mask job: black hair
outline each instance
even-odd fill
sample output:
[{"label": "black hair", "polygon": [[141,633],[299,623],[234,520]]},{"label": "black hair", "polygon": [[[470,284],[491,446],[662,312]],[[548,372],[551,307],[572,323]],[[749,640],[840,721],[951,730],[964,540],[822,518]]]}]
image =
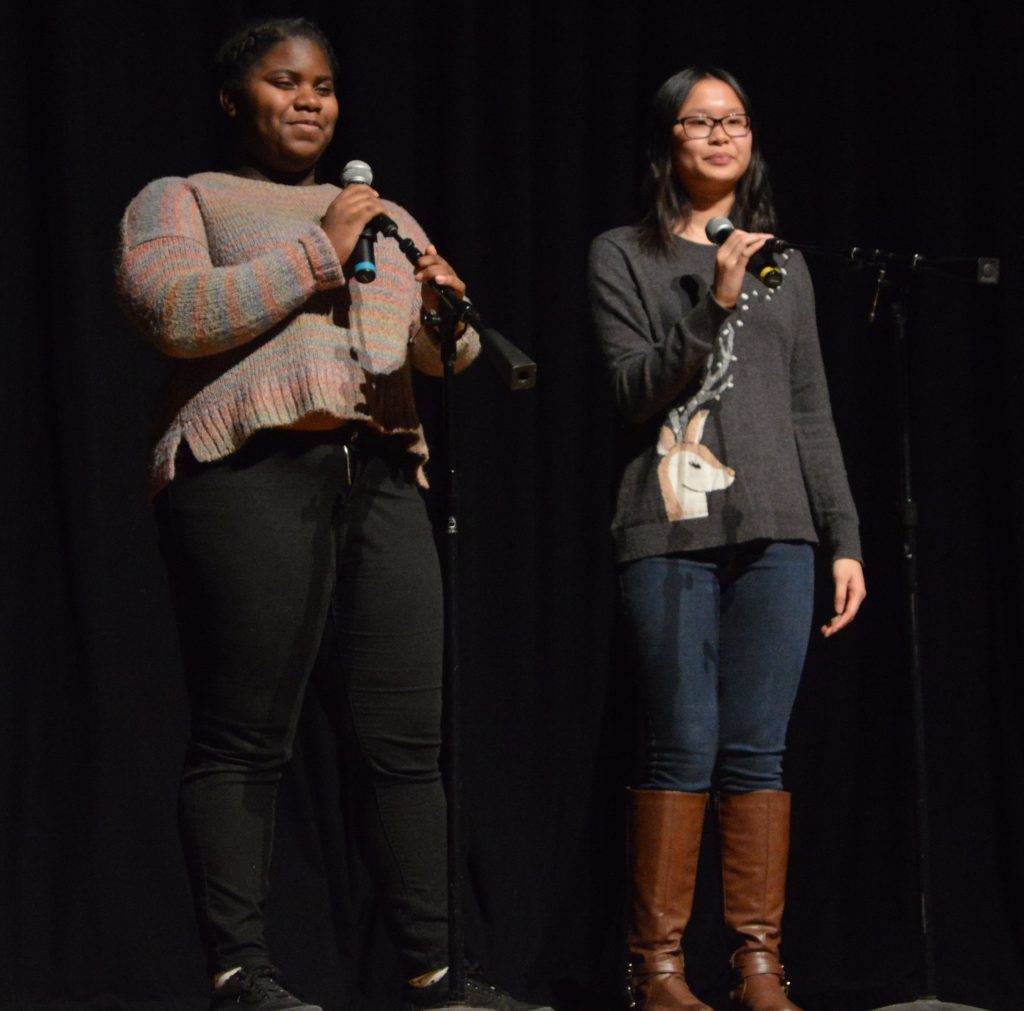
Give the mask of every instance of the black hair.
[{"label": "black hair", "polygon": [[[651,252],[668,252],[673,246],[673,230],[688,219],[691,208],[689,196],[676,175],[674,164],[673,130],[681,107],[692,89],[700,81],[709,78],[720,80],[735,91],[747,113],[753,115],[749,99],[739,82],[729,73],[719,69],[694,66],[684,69],[666,80],[655,95],[648,124],[647,164],[643,188],[644,213],[639,224],[641,241]],[[736,227],[753,231],[775,231],[776,217],[767,168],[759,147],[756,128],[753,133],[751,162],[738,184],[730,217]]]},{"label": "black hair", "polygon": [[338,76],[338,60],[329,39],[319,26],[305,18],[269,18],[244,24],[223,42],[213,61],[213,73],[217,88],[230,95],[235,95],[239,91],[250,68],[267,52],[276,45],[295,37],[305,38],[317,44],[325,54],[333,77]]}]

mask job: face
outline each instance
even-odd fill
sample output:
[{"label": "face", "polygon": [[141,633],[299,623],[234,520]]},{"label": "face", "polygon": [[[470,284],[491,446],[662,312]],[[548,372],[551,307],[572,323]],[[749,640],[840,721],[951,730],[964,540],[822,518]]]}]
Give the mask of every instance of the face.
[{"label": "face", "polygon": [[274,45],[250,68],[239,92],[233,95],[221,94],[221,104],[228,116],[237,123],[244,154],[252,165],[269,176],[300,177],[300,181],[312,181],[314,167],[332,138],[338,116],[338,104],[329,63],[323,51],[314,41],[301,37],[293,37]]},{"label": "face", "polygon": [[[732,192],[750,164],[752,152],[752,133],[739,137],[729,137],[720,123],[715,125],[710,136],[703,139],[687,138],[682,125],[677,123],[673,128],[674,148],[673,160],[677,177],[692,198],[703,197],[716,200]],[[715,119],[746,111],[736,93],[728,84],[715,78],[704,78],[693,87],[679,111],[678,118],[703,114]]]}]

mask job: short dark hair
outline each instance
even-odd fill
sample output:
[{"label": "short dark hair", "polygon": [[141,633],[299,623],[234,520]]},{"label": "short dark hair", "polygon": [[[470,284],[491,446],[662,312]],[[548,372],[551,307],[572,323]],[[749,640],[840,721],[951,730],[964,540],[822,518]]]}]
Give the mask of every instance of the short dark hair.
[{"label": "short dark hair", "polygon": [[[752,115],[749,99],[739,82],[729,73],[720,69],[695,66],[684,69],[666,80],[656,92],[648,123],[647,165],[643,188],[644,213],[639,225],[641,242],[653,252],[667,252],[673,247],[673,230],[679,222],[687,219],[691,209],[689,195],[676,176],[673,157],[673,130],[679,110],[698,81],[710,78],[720,80],[735,91],[747,113]],[[755,231],[775,231],[776,218],[767,168],[758,144],[757,130],[753,131],[751,163],[737,185],[735,202],[729,216],[738,228]]]},{"label": "short dark hair", "polygon": [[317,44],[325,54],[333,76],[338,76],[338,60],[329,39],[319,26],[305,18],[269,18],[247,23],[230,35],[221,45],[213,61],[213,73],[217,88],[233,95],[240,89],[249,70],[263,55],[276,45],[295,37],[305,38]]}]

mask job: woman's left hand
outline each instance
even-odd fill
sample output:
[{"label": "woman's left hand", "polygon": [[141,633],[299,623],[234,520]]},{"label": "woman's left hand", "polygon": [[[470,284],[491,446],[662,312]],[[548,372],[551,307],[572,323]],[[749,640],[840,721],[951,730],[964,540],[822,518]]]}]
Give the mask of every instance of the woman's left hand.
[{"label": "woman's left hand", "polygon": [[423,286],[422,300],[424,308],[429,311],[436,311],[440,303],[440,297],[430,286],[428,282],[432,281],[452,291],[454,295],[460,299],[464,297],[466,286],[453,269],[437,252],[436,247],[431,243],[426,246],[426,251],[418,261],[414,276]]},{"label": "woman's left hand", "polygon": [[835,586],[834,605],[835,615],[821,628],[821,632],[826,638],[839,631],[853,621],[866,594],[866,586],[861,563],[855,559],[839,558],[833,562],[832,571]]}]

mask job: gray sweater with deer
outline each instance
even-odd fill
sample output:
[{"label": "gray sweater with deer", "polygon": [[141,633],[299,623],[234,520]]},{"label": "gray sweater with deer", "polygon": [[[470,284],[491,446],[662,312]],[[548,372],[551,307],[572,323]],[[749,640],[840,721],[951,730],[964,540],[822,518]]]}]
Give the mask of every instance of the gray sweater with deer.
[{"label": "gray sweater with deer", "polygon": [[796,252],[783,261],[784,283],[773,292],[748,275],[736,310],[723,310],[710,295],[716,248],[678,239],[672,252],[661,257],[644,251],[632,226],[600,234],[591,245],[589,283],[592,314],[616,404],[627,423],[624,466],[612,528],[619,561],[766,539],[817,542],[820,534],[833,557],[861,558],[857,519],[832,418],[818,340],[812,284],[802,257]]}]

